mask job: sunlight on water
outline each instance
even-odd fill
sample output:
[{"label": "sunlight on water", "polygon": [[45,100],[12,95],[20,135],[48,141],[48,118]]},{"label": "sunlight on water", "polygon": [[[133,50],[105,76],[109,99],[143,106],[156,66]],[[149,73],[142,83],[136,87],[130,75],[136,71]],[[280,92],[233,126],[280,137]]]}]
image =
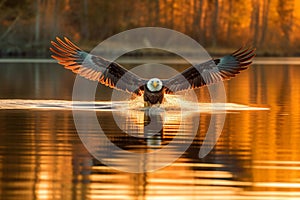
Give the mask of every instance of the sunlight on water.
[{"label": "sunlight on water", "polygon": [[[117,102],[103,101],[99,102],[81,101],[52,100],[42,100],[4,99],[0,99],[0,109],[36,109],[59,110],[73,110],[71,109],[80,110],[103,111],[126,110],[144,110],[143,103],[140,97],[136,100],[133,100],[129,102]],[[266,107],[261,107],[249,106],[240,104],[232,103],[196,103],[181,100],[175,97],[167,97],[165,103],[160,106],[161,109],[168,110],[177,110],[184,109],[185,111],[209,113],[214,111],[227,112],[225,111],[258,110],[270,110]]]},{"label": "sunlight on water", "polygon": [[[10,200],[21,199],[83,199],[87,200],[98,199],[176,199],[265,200],[293,200],[300,199],[300,78],[300,66],[276,65],[255,65],[232,80],[224,82],[228,101],[226,104],[195,103],[182,100],[179,96],[167,96],[165,104],[160,107],[154,121],[163,122],[163,129],[160,134],[154,135],[145,131],[148,121],[146,113],[149,109],[143,108],[142,98],[123,102],[111,102],[99,97],[109,97],[109,89],[99,86],[97,102],[71,102],[74,76],[60,67],[53,64],[7,64],[0,66],[0,95],[0,199]],[[114,157],[109,156],[110,150],[103,142],[95,140],[101,134],[94,129],[88,117],[85,122],[87,127],[86,134],[92,138],[95,143],[96,150],[104,150],[104,158],[125,169],[136,163],[142,169],[167,161],[178,152],[174,147],[188,141],[192,143],[181,156],[169,165],[157,171],[144,173],[126,173],[105,165],[90,154],[80,139],[74,123],[73,109],[87,113],[95,112],[99,123],[105,132],[105,136],[114,144],[126,151],[141,154],[163,149],[167,145],[171,144],[170,148],[165,154],[159,154],[155,160],[145,156],[139,162],[133,163],[130,156],[122,156],[122,151]],[[206,157],[200,159],[198,154],[206,135],[212,116],[226,113],[225,124],[214,148]],[[206,99],[207,91],[202,89],[196,94]],[[199,125],[195,136],[190,134],[197,121]],[[216,123],[215,129],[220,125]]]}]

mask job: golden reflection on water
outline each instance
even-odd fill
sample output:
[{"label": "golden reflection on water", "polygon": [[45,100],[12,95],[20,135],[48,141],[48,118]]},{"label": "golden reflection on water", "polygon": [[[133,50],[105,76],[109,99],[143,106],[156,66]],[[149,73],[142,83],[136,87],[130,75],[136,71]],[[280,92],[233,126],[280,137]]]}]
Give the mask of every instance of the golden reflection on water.
[{"label": "golden reflection on water", "polygon": [[[126,173],[112,169],[104,165],[92,157],[83,146],[76,132],[71,111],[65,110],[0,110],[0,199],[135,199],[300,199],[300,193],[300,82],[300,66],[263,66],[255,65],[246,72],[225,84],[228,102],[244,104],[271,108],[263,111],[238,110],[227,113],[226,121],[221,135],[212,152],[202,160],[197,157],[210,121],[211,113],[201,113],[197,134],[191,146],[182,156],[169,166],[151,173]],[[107,135],[116,144],[130,151],[139,150],[150,150],[145,139],[134,139],[130,136],[122,133],[112,123],[112,112],[97,112],[98,118],[108,131]],[[164,134],[159,145],[167,145],[178,132],[181,116],[175,112],[170,112],[163,130]],[[144,112],[135,111],[127,115],[119,115],[127,118],[122,128],[143,134]],[[190,126],[192,114],[189,118],[183,118],[184,123]],[[199,94],[205,93],[200,89]],[[133,125],[132,121],[139,126]]]}]

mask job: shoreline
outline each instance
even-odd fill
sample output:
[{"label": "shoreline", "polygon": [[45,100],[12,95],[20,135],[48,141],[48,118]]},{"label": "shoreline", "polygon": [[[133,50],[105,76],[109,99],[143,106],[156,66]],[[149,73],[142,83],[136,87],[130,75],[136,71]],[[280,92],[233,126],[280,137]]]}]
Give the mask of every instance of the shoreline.
[{"label": "shoreline", "polygon": [[[178,57],[146,57],[147,56],[139,57],[126,56],[117,60],[117,62],[124,64],[131,64],[152,63],[174,64],[185,64],[188,62],[183,59],[179,59]],[[275,65],[284,64],[296,65],[300,65],[300,57],[255,57],[254,61],[253,59],[253,64]],[[56,63],[58,62],[51,58],[0,58],[0,63]],[[203,62],[203,60],[194,59],[196,60],[192,61],[196,63],[199,62]]]}]

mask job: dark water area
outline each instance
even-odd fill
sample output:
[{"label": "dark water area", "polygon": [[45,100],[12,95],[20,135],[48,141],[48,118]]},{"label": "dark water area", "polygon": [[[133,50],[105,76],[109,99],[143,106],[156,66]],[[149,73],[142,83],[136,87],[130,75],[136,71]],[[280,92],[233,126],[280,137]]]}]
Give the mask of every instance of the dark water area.
[{"label": "dark water area", "polygon": [[[128,110],[112,109],[109,102],[112,90],[103,86],[98,86],[96,97],[102,107],[94,112],[89,112],[89,104],[80,104],[87,109],[79,112],[94,113],[105,134],[106,138],[121,149],[114,151],[117,155],[111,156],[110,148],[105,149],[107,144],[97,140],[101,134],[94,129],[90,115],[85,115],[86,134],[95,142],[95,153],[105,159],[99,161],[86,147],[76,128],[71,107],[72,93],[75,75],[54,63],[0,63],[0,199],[7,200],[24,199],[168,199],[300,199],[300,66],[296,64],[273,64],[255,64],[235,78],[224,83],[228,104],[228,110],[223,110],[217,113],[207,112],[189,112],[165,111],[162,133],[154,135],[147,135],[145,124],[145,112],[140,110]],[[213,116],[218,116],[225,113],[226,117],[222,131],[212,150],[203,158],[199,158],[199,153]],[[182,154],[164,167],[150,172],[132,173],[124,172],[133,166],[139,169],[150,169],[162,163],[167,163],[179,151],[174,147],[192,142]],[[208,90],[205,88],[195,91],[201,102],[209,102]],[[171,148],[155,157],[147,156],[152,152],[166,148],[170,144]],[[141,156],[138,160],[124,154],[121,150]],[[180,72],[186,66],[174,65]],[[212,128],[218,129],[221,123],[216,123]],[[197,123],[195,135],[190,134]],[[268,109],[251,109],[255,107]]]}]

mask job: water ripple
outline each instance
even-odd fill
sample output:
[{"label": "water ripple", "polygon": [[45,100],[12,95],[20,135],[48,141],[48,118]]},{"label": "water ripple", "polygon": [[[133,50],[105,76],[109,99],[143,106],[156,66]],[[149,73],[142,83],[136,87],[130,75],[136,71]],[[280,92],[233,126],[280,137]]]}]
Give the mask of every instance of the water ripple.
[{"label": "water ripple", "polygon": [[[97,101],[93,102],[87,101],[78,101],[56,100],[42,100],[20,99],[2,99],[0,102],[0,110],[7,109],[36,109],[59,110],[69,110],[76,109],[74,110],[109,111],[121,110],[140,109],[144,109],[140,104],[135,104],[133,105],[127,101],[116,102],[106,101]],[[223,112],[234,111],[269,110],[269,108],[265,107],[259,107],[233,103],[197,103],[198,109],[195,109],[195,103],[187,102],[181,102],[180,105],[168,104],[161,107],[167,110],[168,109],[181,109],[190,110],[194,112],[199,112],[208,113],[218,111]]]}]

